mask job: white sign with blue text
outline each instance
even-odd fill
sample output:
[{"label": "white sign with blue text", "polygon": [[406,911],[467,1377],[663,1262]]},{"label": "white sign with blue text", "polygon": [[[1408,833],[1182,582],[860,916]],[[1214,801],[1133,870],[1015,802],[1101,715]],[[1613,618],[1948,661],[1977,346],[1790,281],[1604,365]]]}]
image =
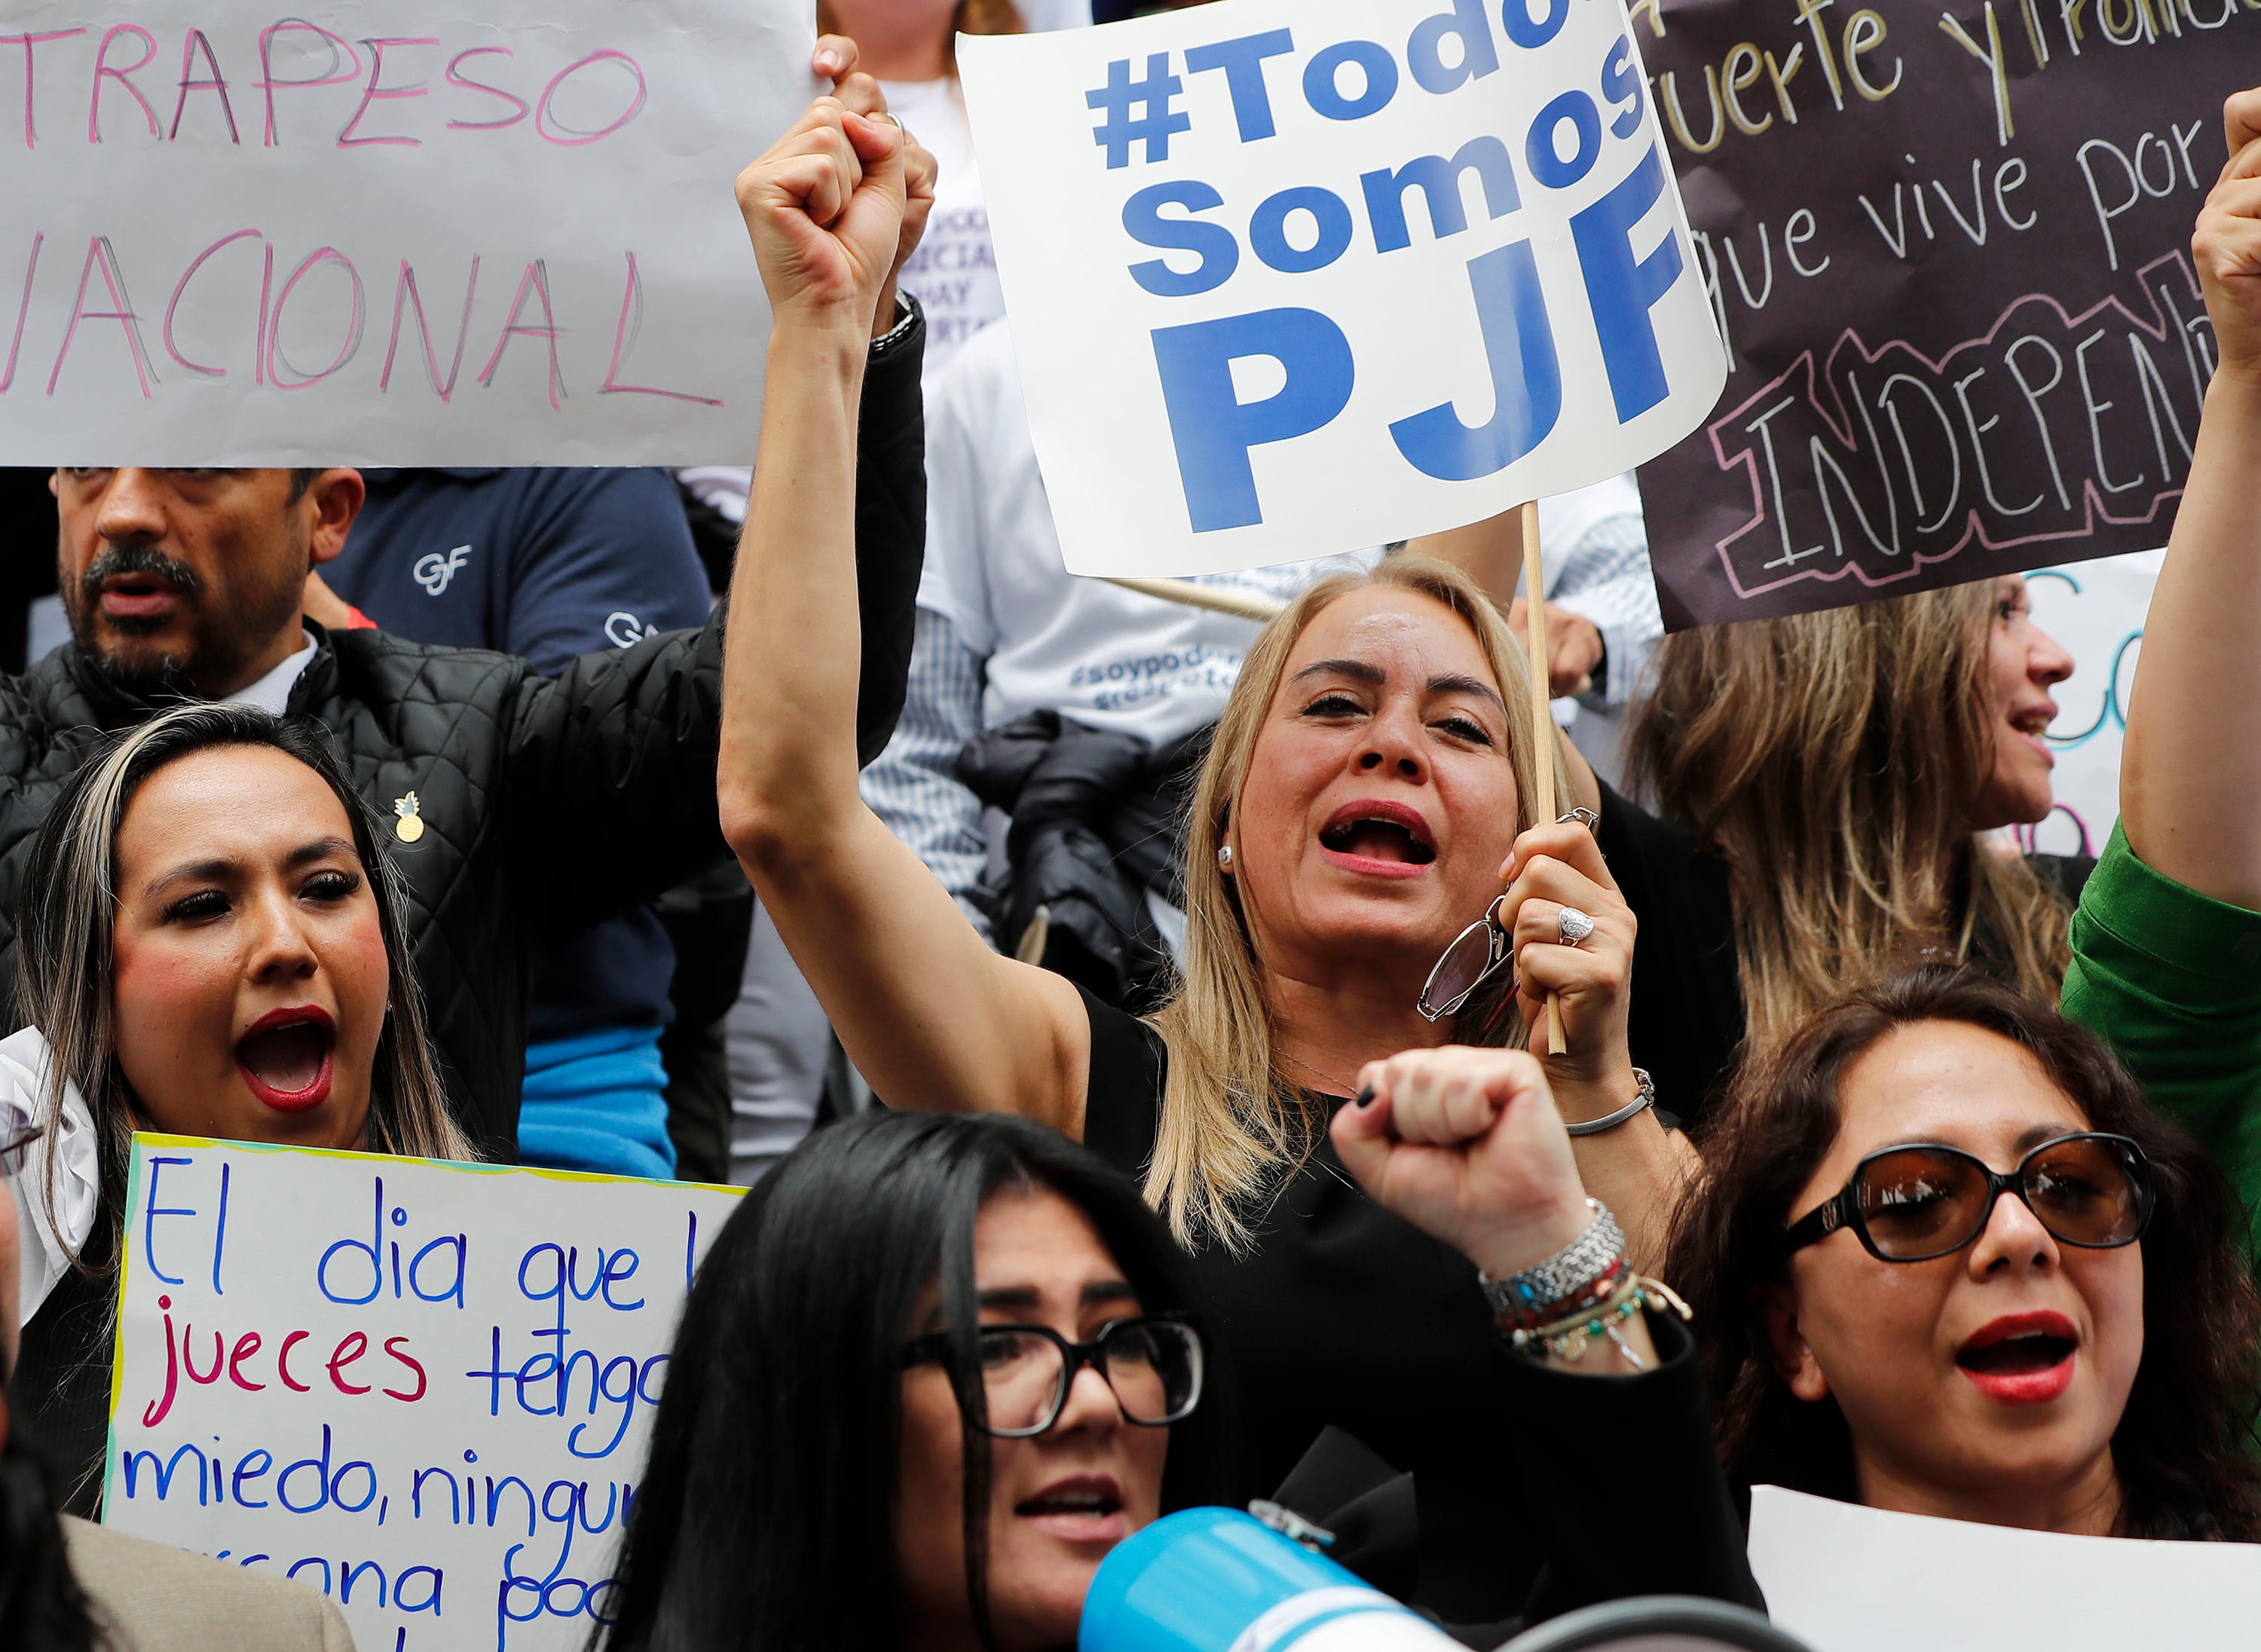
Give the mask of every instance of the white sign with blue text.
[{"label": "white sign with blue text", "polygon": [[1100,29],[959,40],[959,60],[1037,452],[1070,570],[1120,576],[1222,571],[1319,556],[1455,527],[1615,475],[1668,448],[1710,413],[1727,370],[1621,0],[1224,0]]},{"label": "white sign with blue text", "polygon": [[132,1151],[104,1521],[122,1530],[307,1584],[340,1605],[363,1652],[563,1652],[583,1646],[607,1605],[621,1533],[638,1483],[671,1340],[694,1268],[736,1203],[738,1189],[143,1134]]}]

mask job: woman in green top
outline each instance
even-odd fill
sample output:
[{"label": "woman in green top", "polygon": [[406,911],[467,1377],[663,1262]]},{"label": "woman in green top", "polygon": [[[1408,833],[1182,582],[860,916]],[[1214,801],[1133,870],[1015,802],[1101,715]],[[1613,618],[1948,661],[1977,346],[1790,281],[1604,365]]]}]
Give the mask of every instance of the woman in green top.
[{"label": "woman in green top", "polygon": [[2151,1094],[2211,1149],[2251,1210],[2261,1208],[2261,730],[2250,726],[2261,692],[2261,521],[2251,492],[2261,468],[2261,88],[2232,97],[2224,108],[2229,159],[2200,215],[2192,248],[2219,355],[2164,569],[2153,598],[2128,722],[2121,782],[2121,816],[2071,925],[2073,958],[2063,991],[2065,1014],[2107,1039]]}]

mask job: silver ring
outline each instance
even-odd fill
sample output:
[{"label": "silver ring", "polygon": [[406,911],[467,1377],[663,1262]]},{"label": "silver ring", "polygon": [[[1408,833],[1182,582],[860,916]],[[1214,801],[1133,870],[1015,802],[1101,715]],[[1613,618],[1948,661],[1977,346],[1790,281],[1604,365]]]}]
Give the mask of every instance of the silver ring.
[{"label": "silver ring", "polygon": [[1576,909],[1565,906],[1558,915],[1558,939],[1561,945],[1576,947],[1594,933],[1597,927],[1594,918]]}]

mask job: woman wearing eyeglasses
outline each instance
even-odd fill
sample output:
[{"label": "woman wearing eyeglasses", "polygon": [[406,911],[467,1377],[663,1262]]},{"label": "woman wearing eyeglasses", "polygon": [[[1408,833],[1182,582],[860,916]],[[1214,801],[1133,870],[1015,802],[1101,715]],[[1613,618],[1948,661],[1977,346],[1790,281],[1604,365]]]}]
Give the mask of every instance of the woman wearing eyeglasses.
[{"label": "woman wearing eyeglasses", "polygon": [[2261,1541],[2261,1469],[2247,1453],[2261,1309],[2238,1254],[2229,1188],[2210,1159],[2156,1112],[2101,1044],[2010,988],[1969,972],[1938,970],[1859,992],[1821,1012],[1741,1079],[1682,1208],[1669,1267],[1696,1309],[1729,1478],[1743,1488],[1760,1482],[1901,1512],[2069,1533],[2174,1539]]},{"label": "woman wearing eyeglasses", "polygon": [[[855,361],[841,351],[859,315],[865,330],[901,194],[893,132],[821,103],[737,183],[772,308],[761,458],[733,596],[719,789],[726,834],[858,1068],[894,1107],[1016,1114],[1053,1126],[1142,1182],[1145,1197],[1188,1247],[1246,1399],[1247,1439],[1234,1500],[1271,1496],[1327,1426],[1341,1427],[1416,1482],[1422,1535],[1416,1602],[1459,1624],[1502,1620],[1522,1609],[1553,1520],[1553,1488],[1524,1488],[1530,1438],[1558,1425],[1499,1402],[1499,1325],[1531,1331],[1590,1305],[1618,1311],[1633,1268],[1649,1267],[1683,1160],[1626,1056],[1624,995],[1634,925],[1587,830],[1559,820],[1571,799],[1538,792],[1521,656],[1495,607],[1457,571],[1413,557],[1312,586],[1262,634],[1245,658],[1199,779],[1188,833],[1186,977],[1176,1000],[1150,1024],[1119,1015],[1057,977],[993,952],[925,866],[858,799],[851,736],[859,671],[852,590]],[[1557,996],[1567,1050],[1544,1062],[1547,1116],[1581,1132],[1562,1143],[1564,1176],[1525,1189],[1513,1241],[1485,1256],[1446,1246],[1365,1194],[1346,1168],[1364,1124],[1434,1103],[1475,1117],[1520,1093],[1529,1059],[1512,1050],[1439,1046],[1518,1044]],[[1623,1421],[1681,1391],[1685,1339],[1649,1332],[1638,1308],[1616,1337],[1526,1340],[1532,1355],[1628,1388]],[[1699,1500],[1683,1504],[1685,1529],[1644,1561],[1651,1587],[1716,1588]]]},{"label": "woman wearing eyeglasses", "polygon": [[[1129,1178],[1047,1128],[1019,1118],[872,1112],[814,1136],[746,1197],[703,1262],[678,1334],[608,1611],[604,1652],[739,1645],[785,1652],[1042,1652],[1073,1644],[1091,1577],[1113,1546],[1167,1511],[1224,1499],[1240,1436],[1185,1260]],[[1518,1455],[1519,1478],[1547,1497],[1550,1517],[1523,1563],[1550,1562],[1551,1583],[1528,1603],[1539,1612],[1695,1583],[1755,1602],[1689,1357],[1660,1383],[1593,1381],[1502,1352],[1492,1374],[1492,1403],[1535,1426]],[[1379,1200],[1442,1243],[1496,1261],[1516,1245],[1515,1220],[1545,1206],[1537,1192],[1569,1177],[1569,1148],[1533,1063],[1518,1055],[1519,1083],[1504,1107],[1458,1112],[1410,1090],[1359,1107],[1344,1153]],[[1637,1318],[1607,1316],[1595,1340],[1619,1338],[1648,1360],[1688,1347],[1684,1331],[1652,1337]],[[1637,1438],[1641,1463],[1594,1470],[1593,1440]],[[1356,1504],[1344,1531],[1390,1524],[1388,1494]],[[1409,1410],[1432,1398],[1414,1387],[1390,1397]],[[1474,1641],[1489,1646],[1518,1626],[1511,1620]]]},{"label": "woman wearing eyeglasses", "polygon": [[1127,1181],[1048,1130],[1023,1122],[874,1112],[816,1134],[746,1196],[703,1263],[678,1331],[619,1572],[607,1650],[752,1645],[779,1652],[979,1647],[1026,1652],[1072,1644],[1089,1577],[1112,1546],[1169,1508],[1209,1500],[1221,1456],[1220,1420],[1176,1249]]}]

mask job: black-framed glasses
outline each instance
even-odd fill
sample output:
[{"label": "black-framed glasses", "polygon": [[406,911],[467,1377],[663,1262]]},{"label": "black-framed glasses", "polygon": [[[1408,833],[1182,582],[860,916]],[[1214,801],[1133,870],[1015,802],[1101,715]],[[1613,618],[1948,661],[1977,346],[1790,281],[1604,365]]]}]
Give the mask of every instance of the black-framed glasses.
[{"label": "black-framed glasses", "polygon": [[1785,1252],[1801,1248],[1848,1226],[1874,1257],[1891,1263],[1933,1260],[1963,1249],[1985,1232],[1999,1196],[2012,1192],[2022,1200],[2044,1228],[2060,1242],[2083,1248],[2114,1248],[2134,1243],[2147,1231],[2157,1200],[2150,1162],[2138,1144],[2125,1136],[2103,1132],[2073,1132],[2042,1142],[2028,1153],[2013,1171],[2001,1174],[1969,1152],[1945,1145],[1922,1144],[1883,1149],[1863,1159],[1841,1192],[1789,1227],[1784,1235]]},{"label": "black-framed glasses", "polygon": [[[1043,1434],[1059,1420],[1077,1373],[1088,1363],[1109,1386],[1126,1420],[1141,1426],[1163,1426],[1182,1420],[1198,1406],[1203,1384],[1204,1351],[1198,1330],[1174,1316],[1146,1316],[1109,1322],[1089,1341],[1073,1343],[1048,1326],[1030,1325],[984,1325],[978,1329],[977,1349],[987,1415],[981,1430],[995,1437],[1023,1438]],[[939,1330],[912,1340],[903,1349],[904,1366],[950,1361],[951,1332]]]},{"label": "black-framed glasses", "polygon": [[1417,1011],[1432,1023],[1457,1013],[1477,990],[1510,959],[1511,937],[1501,918],[1506,897],[1504,894],[1491,903],[1482,916],[1461,932],[1442,954],[1432,969],[1416,1002]]}]

